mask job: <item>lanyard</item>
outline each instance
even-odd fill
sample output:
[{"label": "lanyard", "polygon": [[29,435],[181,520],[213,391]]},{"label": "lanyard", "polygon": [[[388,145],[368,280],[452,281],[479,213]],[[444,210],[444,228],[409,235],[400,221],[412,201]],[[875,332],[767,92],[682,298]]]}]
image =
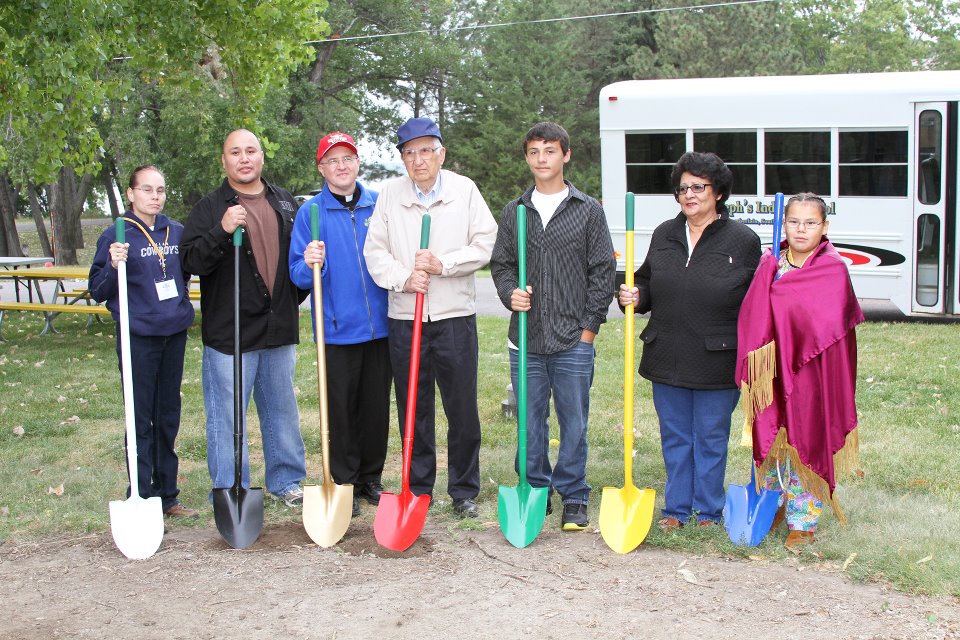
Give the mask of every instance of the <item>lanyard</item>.
[{"label": "lanyard", "polygon": [[163,274],[163,279],[166,280],[167,278],[165,263],[165,251],[168,247],[168,243],[170,230],[169,224],[166,230],[166,236],[164,242],[164,252],[160,248],[150,235],[145,227],[137,221],[129,218],[123,218],[126,220],[136,225],[146,237],[154,249],[158,257]]}]

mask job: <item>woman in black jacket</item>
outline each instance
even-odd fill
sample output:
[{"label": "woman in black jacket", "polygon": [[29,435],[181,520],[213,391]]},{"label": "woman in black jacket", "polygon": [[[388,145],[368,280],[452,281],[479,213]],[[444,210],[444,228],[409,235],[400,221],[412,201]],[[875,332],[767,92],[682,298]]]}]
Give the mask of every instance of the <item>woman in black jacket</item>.
[{"label": "woman in black jacket", "polygon": [[654,232],[646,258],[636,274],[636,288],[620,287],[619,304],[634,304],[637,312],[652,314],[640,336],[644,346],[639,373],[653,383],[653,397],[660,424],[663,457],[666,469],[665,505],[658,525],[665,531],[677,529],[693,516],[701,527],[719,523],[725,499],[723,486],[732,412],[739,398],[734,378],[736,361],[738,312],[761,256],[759,237],[745,225],[730,220],[725,203],[731,192],[733,175],[721,159],[712,153],[687,152],[679,159],[670,176],[682,212],[675,218],[659,225]]}]

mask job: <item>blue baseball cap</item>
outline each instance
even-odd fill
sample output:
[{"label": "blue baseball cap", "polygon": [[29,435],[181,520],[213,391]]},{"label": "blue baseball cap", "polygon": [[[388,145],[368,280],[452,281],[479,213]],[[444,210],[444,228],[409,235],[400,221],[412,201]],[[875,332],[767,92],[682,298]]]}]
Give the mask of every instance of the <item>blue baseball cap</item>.
[{"label": "blue baseball cap", "polygon": [[411,118],[401,125],[397,132],[398,142],[396,146],[399,151],[404,145],[411,140],[422,137],[429,136],[439,139],[441,143],[443,142],[439,127],[436,122],[429,118]]}]

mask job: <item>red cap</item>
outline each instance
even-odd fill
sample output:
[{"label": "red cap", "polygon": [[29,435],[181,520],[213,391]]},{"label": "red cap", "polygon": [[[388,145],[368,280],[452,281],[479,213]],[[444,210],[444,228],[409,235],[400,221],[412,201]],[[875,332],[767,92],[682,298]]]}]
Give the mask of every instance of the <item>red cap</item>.
[{"label": "red cap", "polygon": [[345,146],[352,150],[355,154],[358,154],[358,150],[355,144],[353,137],[348,134],[341,132],[335,132],[327,135],[320,140],[317,152],[317,160],[320,161],[329,150],[336,146]]}]

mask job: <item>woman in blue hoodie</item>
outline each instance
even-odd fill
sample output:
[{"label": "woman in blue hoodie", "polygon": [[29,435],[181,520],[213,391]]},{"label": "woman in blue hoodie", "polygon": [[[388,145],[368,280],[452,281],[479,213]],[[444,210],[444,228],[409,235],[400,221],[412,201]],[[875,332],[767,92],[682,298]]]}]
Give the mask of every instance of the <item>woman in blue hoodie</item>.
[{"label": "woman in blue hoodie", "polygon": [[117,324],[117,352],[120,357],[118,262],[126,261],[130,326],[130,341],[138,459],[139,493],[142,498],[160,496],[165,515],[176,517],[196,517],[198,512],[179,504],[177,483],[178,459],[173,446],[180,427],[181,402],[180,392],[187,332],[194,319],[194,309],[189,298],[189,275],[182,271],[178,254],[183,226],[162,214],[166,193],[164,177],[156,167],[147,165],[133,170],[126,193],[131,208],[124,213],[126,244],[117,243],[115,226],[108,227],[98,240],[96,253],[89,275],[89,288],[93,299],[106,304]]}]

